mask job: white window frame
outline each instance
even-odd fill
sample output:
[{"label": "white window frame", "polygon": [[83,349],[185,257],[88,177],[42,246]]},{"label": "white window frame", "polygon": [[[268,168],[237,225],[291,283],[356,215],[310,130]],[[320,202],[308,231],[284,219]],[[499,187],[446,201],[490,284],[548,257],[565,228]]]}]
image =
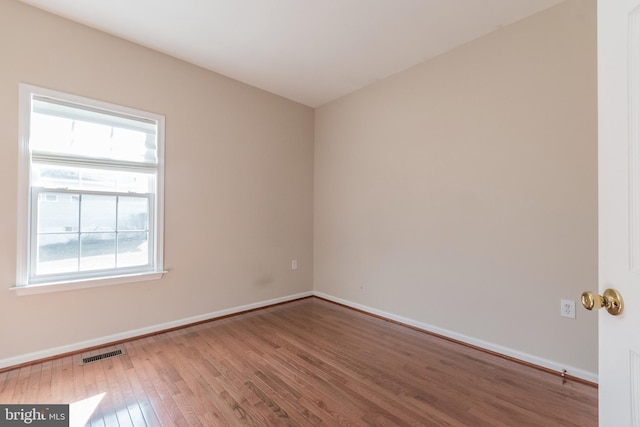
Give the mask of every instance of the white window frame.
[{"label": "white window frame", "polygon": [[[117,105],[21,83],[19,87],[19,135],[17,261],[16,285],[10,288],[16,291],[18,295],[24,295],[62,291],[159,279],[166,273],[163,266],[164,196],[164,116],[157,114]],[[149,265],[141,268],[104,270],[80,273],[59,280],[54,277],[52,281],[30,280],[30,272],[33,258],[35,239],[31,232],[32,224],[36,217],[36,208],[34,198],[41,189],[32,188],[31,181],[32,154],[29,145],[29,139],[33,96],[52,98],[68,103],[125,116],[155,121],[157,125],[157,163],[154,167],[156,174],[156,183],[155,194],[138,194],[134,196],[147,197],[152,205],[153,212],[150,216],[149,227]],[[90,194],[91,191],[60,190],[60,192]],[[78,158],[77,165],[92,167],[90,160],[85,163]],[[127,197],[127,193],[99,192],[104,195],[115,194]],[[121,162],[124,170],[130,166],[125,162]],[[54,189],[45,191],[58,192]]]}]

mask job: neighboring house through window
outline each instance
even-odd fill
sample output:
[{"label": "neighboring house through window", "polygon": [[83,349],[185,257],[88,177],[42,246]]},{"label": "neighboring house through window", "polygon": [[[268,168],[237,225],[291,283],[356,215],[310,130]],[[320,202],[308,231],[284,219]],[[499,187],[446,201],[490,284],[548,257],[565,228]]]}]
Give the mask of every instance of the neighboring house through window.
[{"label": "neighboring house through window", "polygon": [[20,157],[18,239],[18,266],[16,290],[28,293],[76,288],[159,278],[163,271],[163,151],[164,117],[159,115],[27,85],[20,84]]}]

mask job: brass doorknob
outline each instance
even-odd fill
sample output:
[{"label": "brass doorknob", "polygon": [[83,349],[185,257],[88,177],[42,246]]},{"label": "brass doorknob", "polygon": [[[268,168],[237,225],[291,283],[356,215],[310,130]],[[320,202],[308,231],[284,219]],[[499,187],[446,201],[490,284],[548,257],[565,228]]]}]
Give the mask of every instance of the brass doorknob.
[{"label": "brass doorknob", "polygon": [[603,307],[612,315],[619,315],[623,310],[623,300],[620,294],[615,289],[606,289],[602,296],[594,292],[588,291],[583,292],[581,296],[581,301],[583,305],[587,310],[591,310],[594,308],[599,309]]}]

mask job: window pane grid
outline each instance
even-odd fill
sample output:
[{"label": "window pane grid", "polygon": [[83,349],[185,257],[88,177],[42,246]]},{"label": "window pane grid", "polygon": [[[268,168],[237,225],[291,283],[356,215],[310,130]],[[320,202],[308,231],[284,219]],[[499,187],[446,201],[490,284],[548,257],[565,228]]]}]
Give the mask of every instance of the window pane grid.
[{"label": "window pane grid", "polygon": [[[36,282],[44,277],[61,277],[89,271],[107,271],[151,266],[151,258],[150,207],[152,199],[150,195],[128,195],[104,193],[86,193],[40,189],[34,189],[35,214],[37,227],[34,231],[35,240],[32,246],[32,257],[35,269],[32,279]],[[71,216],[78,221],[72,225],[68,220],[71,209],[77,211]],[[55,215],[55,210],[62,211],[64,215]],[[43,215],[47,210],[49,215]]]}]

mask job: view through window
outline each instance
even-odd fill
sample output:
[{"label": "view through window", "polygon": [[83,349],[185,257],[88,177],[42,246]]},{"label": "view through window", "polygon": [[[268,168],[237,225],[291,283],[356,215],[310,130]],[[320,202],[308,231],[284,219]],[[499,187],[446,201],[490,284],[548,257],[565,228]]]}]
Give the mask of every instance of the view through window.
[{"label": "view through window", "polygon": [[26,243],[23,250],[24,260],[18,286],[74,280],[110,277],[158,271],[162,269],[161,249],[162,233],[161,221],[162,155],[163,117],[153,114],[25,85],[21,85],[22,119],[21,154],[28,196],[25,200],[27,217],[23,227]]}]

